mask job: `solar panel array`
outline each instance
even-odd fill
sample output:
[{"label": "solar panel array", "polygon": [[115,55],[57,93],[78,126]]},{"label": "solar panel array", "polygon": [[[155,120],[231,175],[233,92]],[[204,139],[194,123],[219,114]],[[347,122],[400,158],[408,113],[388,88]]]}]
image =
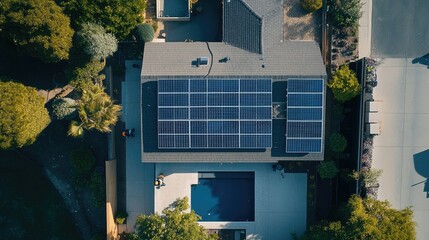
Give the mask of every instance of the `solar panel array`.
[{"label": "solar panel array", "polygon": [[272,79],[159,79],[158,84],[158,148],[163,149],[200,148],[204,149],[211,148],[225,149],[230,148],[269,148],[272,144]]},{"label": "solar panel array", "polygon": [[323,79],[287,79],[287,101],[286,152],[289,153],[318,153],[322,152],[323,116],[323,97],[324,83]]}]

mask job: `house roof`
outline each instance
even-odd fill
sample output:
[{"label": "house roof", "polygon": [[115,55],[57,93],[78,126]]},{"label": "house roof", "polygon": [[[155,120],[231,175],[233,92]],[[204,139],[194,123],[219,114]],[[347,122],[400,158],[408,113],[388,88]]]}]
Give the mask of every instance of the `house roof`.
[{"label": "house roof", "polygon": [[[241,76],[247,75],[256,76],[305,76],[322,77],[327,75],[321,58],[319,46],[314,41],[286,41],[286,42],[274,44],[262,54],[252,53],[234,46],[221,42],[212,43],[198,42],[189,43],[181,42],[157,43],[147,43],[145,46],[142,69],[142,77],[159,76]],[[200,57],[209,57],[209,66],[193,67],[192,62],[196,61]],[[225,63],[225,57],[229,59]]]},{"label": "house roof", "polygon": [[223,15],[223,41],[232,45],[254,53],[263,53],[266,49],[271,47],[272,45],[283,41],[283,8],[281,0],[266,0],[262,1],[258,0],[224,0]]}]

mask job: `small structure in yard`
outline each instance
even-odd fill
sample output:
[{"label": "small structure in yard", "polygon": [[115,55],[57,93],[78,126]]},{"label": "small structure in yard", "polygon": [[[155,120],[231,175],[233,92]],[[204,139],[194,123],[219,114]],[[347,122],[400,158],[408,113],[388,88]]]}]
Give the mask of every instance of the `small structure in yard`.
[{"label": "small structure in yard", "polygon": [[190,19],[190,1],[188,0],[157,0],[156,5],[156,13],[157,19],[165,21],[189,21]]}]

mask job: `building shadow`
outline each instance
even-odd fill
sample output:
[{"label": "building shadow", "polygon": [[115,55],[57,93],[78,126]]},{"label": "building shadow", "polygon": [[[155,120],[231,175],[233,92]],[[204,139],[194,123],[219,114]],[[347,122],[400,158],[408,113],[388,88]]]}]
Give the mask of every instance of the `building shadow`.
[{"label": "building shadow", "polygon": [[425,184],[423,190],[426,194],[426,198],[429,198],[429,180],[428,182],[429,174],[429,149],[422,152],[415,154],[414,155],[414,165],[416,172],[425,178],[427,179],[425,180],[414,184],[411,186],[416,186],[421,184]]},{"label": "building shadow", "polygon": [[421,64],[427,66],[429,70],[429,53],[427,54],[422,56],[418,58],[413,59],[412,62],[414,64]]}]

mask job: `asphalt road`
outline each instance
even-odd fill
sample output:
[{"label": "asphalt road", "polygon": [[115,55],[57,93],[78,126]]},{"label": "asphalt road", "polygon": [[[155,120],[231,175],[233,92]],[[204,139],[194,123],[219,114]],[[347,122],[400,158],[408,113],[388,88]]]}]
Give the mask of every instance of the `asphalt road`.
[{"label": "asphalt road", "polygon": [[388,57],[393,58],[414,58],[423,56],[429,52],[429,0],[373,0],[372,23],[372,56],[382,58]]}]

